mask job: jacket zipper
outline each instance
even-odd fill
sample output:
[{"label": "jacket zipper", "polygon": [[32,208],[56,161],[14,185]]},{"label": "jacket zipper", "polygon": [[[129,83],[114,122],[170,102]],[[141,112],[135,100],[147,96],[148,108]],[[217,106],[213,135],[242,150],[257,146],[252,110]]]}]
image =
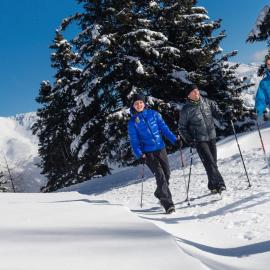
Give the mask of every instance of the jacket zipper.
[{"label": "jacket zipper", "polygon": [[202,109],[201,108],[201,104],[202,106],[204,101],[202,99],[200,106],[200,110],[203,117],[207,132],[209,138],[210,140],[210,136],[207,124],[206,123],[206,116]]},{"label": "jacket zipper", "polygon": [[156,145],[157,145],[157,143],[153,133],[151,129],[147,120],[146,119],[143,115],[142,113],[142,117],[147,125],[150,132],[154,140]]}]

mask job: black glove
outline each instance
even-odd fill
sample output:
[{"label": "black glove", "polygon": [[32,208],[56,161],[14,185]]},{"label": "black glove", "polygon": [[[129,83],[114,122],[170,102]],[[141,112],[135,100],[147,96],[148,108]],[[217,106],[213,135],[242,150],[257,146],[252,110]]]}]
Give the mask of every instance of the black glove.
[{"label": "black glove", "polygon": [[263,119],[264,121],[268,121],[269,119],[269,115],[266,111],[263,115]]},{"label": "black glove", "polygon": [[177,138],[175,144],[176,147],[177,145],[177,148],[182,148],[183,144],[181,138]]},{"label": "black glove", "polygon": [[188,141],[188,146],[192,148],[196,148],[196,141],[194,140],[190,141]]},{"label": "black glove", "polygon": [[143,154],[140,158],[139,160],[141,164],[145,164],[146,162],[146,156]]}]

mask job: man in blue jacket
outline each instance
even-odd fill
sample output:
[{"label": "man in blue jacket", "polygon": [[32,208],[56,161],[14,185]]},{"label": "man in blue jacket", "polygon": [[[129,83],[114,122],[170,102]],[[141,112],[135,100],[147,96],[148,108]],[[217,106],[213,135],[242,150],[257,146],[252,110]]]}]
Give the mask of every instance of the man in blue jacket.
[{"label": "man in blue jacket", "polygon": [[266,56],[265,59],[266,69],[267,67],[266,75],[261,81],[258,88],[255,100],[255,106],[256,112],[259,118],[262,118],[264,112],[267,106],[268,108],[270,104],[270,56]]},{"label": "man in blue jacket", "polygon": [[171,213],[175,211],[174,205],[169,187],[170,169],[164,142],[162,138],[162,135],[168,139],[173,144],[180,143],[174,134],[173,134],[165,123],[161,116],[157,111],[148,109],[145,108],[145,98],[143,95],[135,94],[132,98],[132,105],[130,110],[131,118],[128,123],[128,133],[133,151],[137,159],[141,159],[143,163],[145,162],[156,178],[157,187],[154,193],[155,197],[157,197],[167,213]]}]

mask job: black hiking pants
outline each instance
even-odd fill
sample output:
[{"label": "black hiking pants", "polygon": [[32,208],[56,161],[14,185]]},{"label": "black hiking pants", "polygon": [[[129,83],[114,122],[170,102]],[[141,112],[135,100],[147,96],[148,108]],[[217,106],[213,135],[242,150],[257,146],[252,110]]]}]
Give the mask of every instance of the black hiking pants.
[{"label": "black hiking pants", "polygon": [[149,153],[145,153],[146,155],[146,163],[149,168],[155,176],[156,180],[157,187],[154,193],[155,197],[157,197],[160,201],[160,202],[165,209],[166,210],[171,206],[173,206],[172,196],[169,187],[170,171],[168,159],[166,150],[164,147],[163,149],[158,151]]},{"label": "black hiking pants", "polygon": [[219,189],[221,186],[225,187],[225,184],[223,178],[220,173],[217,166],[217,155],[216,142],[215,140],[211,140],[209,141],[203,141],[197,142],[196,147],[197,151],[202,162],[206,170],[208,178],[208,188],[211,190],[215,189]]}]

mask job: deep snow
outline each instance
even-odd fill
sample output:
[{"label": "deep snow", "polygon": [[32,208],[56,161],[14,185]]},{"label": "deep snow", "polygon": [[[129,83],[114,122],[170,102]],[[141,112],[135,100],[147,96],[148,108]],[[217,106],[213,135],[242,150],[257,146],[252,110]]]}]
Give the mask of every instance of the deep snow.
[{"label": "deep snow", "polygon": [[[200,269],[229,270],[257,270],[268,269],[270,257],[270,187],[269,183],[270,177],[265,161],[257,131],[238,135],[239,142],[248,171],[252,186],[248,189],[248,184],[235,140],[233,135],[218,143],[218,164],[227,186],[227,190],[221,195],[209,195],[207,188],[207,176],[196,153],[195,157],[195,163],[192,169],[190,190],[191,206],[189,207],[185,201],[186,193],[183,172],[180,166],[180,159],[179,152],[169,156],[172,170],[170,186],[176,206],[176,213],[166,216],[153,195],[155,188],[155,180],[147,169],[144,185],[144,200],[143,209],[140,208],[141,174],[142,166],[127,169],[113,175],[87,182],[64,189],[64,191],[78,191],[83,194],[88,194],[90,199],[106,200],[112,203],[120,203],[130,208],[133,212],[144,220],[152,222],[172,235],[179,246],[187,255],[198,260],[201,264]],[[262,135],[265,141],[265,146],[269,156],[270,144],[268,139],[270,136],[270,128],[265,126],[262,130]],[[189,150],[186,148],[185,155],[188,164],[189,158]],[[186,175],[189,168],[185,168]]]},{"label": "deep snow", "polygon": [[103,200],[90,200],[88,196],[78,194],[74,193],[34,194],[10,194],[4,193],[0,194],[0,211],[6,214],[0,225],[0,269],[7,270],[78,270],[85,269],[106,270],[110,269],[125,270],[146,270],[150,269],[161,270],[165,269],[176,270],[183,268],[198,270],[202,268],[200,262],[186,255],[184,251],[180,249],[170,235],[153,224],[137,217],[126,208],[115,204],[110,204]]},{"label": "deep snow", "polygon": [[[209,195],[207,188],[207,179],[205,171],[195,152],[190,189],[190,206],[185,202],[186,192],[185,177],[188,173],[189,149],[185,149],[186,167],[184,171],[180,166],[179,152],[169,156],[172,171],[170,185],[177,212],[171,215],[166,215],[153,195],[155,188],[155,180],[147,168],[144,181],[143,205],[140,209],[141,176],[142,166],[131,168],[121,168],[112,175],[90,181],[64,189],[57,193],[49,194],[8,194],[0,193],[0,207],[4,214],[0,226],[1,241],[0,252],[0,267],[6,270],[81,269],[89,268],[94,269],[159,269],[266,270],[270,259],[270,176],[261,147],[257,130],[238,135],[252,186],[249,188],[237,147],[233,135],[218,143],[218,164],[227,186],[227,191],[221,195]],[[21,115],[14,118],[0,118],[0,144],[15,174],[20,175],[16,187],[22,191],[37,191],[46,182],[40,175],[40,170],[34,165],[37,161],[37,138],[31,134],[30,128],[34,120],[34,115]],[[250,81],[256,84],[244,94],[245,105],[253,107],[254,97],[259,79],[255,73],[258,67],[241,65],[238,71],[240,76],[248,76]],[[270,131],[269,124],[265,123],[262,132],[268,156],[270,151],[269,135]]]}]

